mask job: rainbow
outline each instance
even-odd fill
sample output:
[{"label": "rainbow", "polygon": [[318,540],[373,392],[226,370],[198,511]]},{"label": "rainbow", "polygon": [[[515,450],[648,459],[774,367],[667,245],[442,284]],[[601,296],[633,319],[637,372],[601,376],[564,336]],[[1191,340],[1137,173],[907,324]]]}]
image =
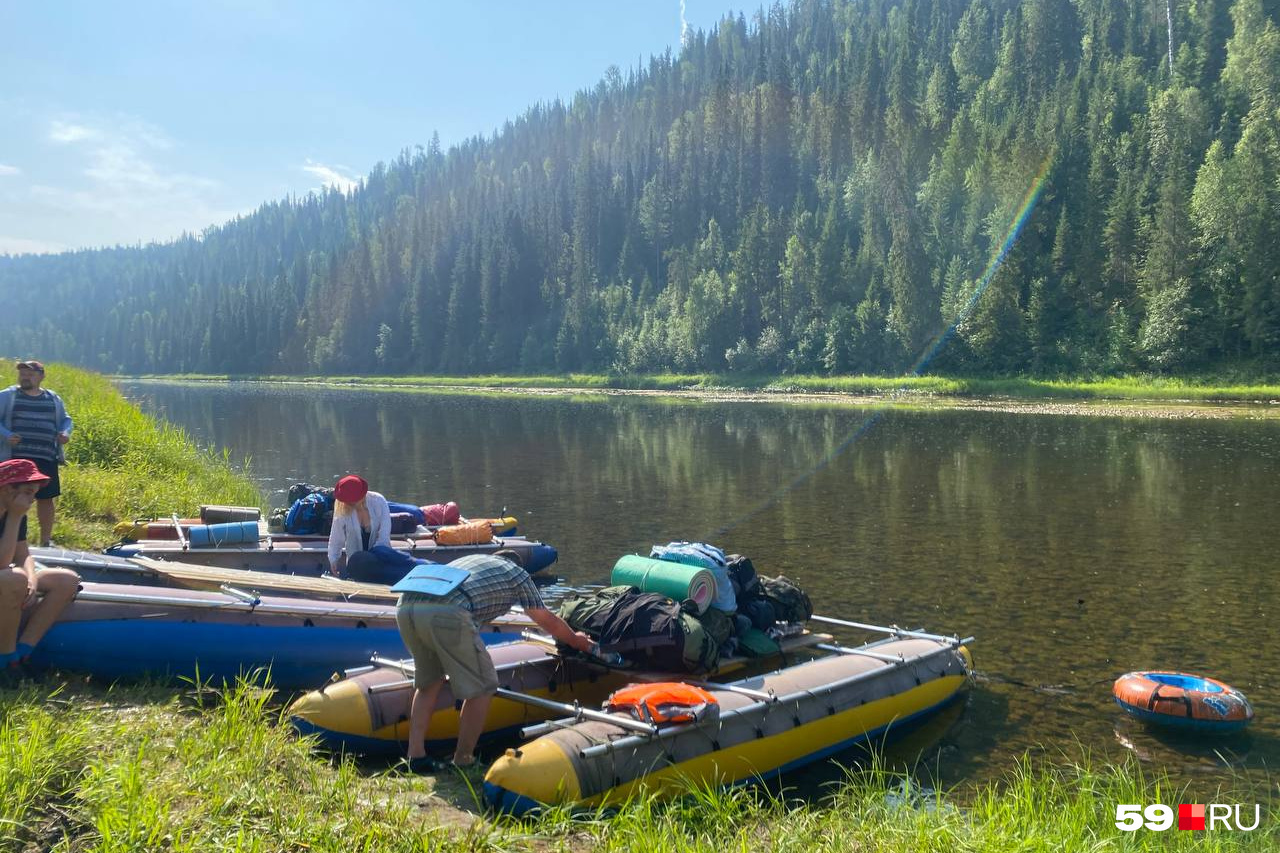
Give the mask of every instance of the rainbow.
[{"label": "rainbow", "polygon": [[[954,320],[933,339],[905,376],[912,377],[921,376],[931,362],[941,351],[957,330],[970,316],[996,274],[1007,258],[1019,235],[1026,225],[1043,191],[1055,153],[1051,150],[1043,160],[1012,220],[1004,239],[995,250],[976,286]],[[708,542],[730,531],[776,503],[784,496],[827,466],[874,426],[893,402],[909,390],[906,385],[891,391],[884,402],[822,460],[813,467],[797,476],[759,504],[738,518],[722,526],[703,539]]]},{"label": "rainbow", "polygon": [[947,328],[937,335],[906,375],[920,376],[953,335],[960,325],[967,320],[997,272],[1003,264],[1033,211],[1046,183],[1050,166],[1054,158],[1051,152],[1043,161],[1012,221],[1003,241],[997,248],[973,291],[956,317]]}]

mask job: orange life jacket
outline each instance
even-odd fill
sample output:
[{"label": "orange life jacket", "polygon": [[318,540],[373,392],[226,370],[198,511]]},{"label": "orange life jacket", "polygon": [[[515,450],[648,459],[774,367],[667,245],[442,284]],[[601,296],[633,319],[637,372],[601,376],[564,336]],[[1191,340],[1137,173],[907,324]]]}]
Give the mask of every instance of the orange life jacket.
[{"label": "orange life jacket", "polygon": [[654,683],[629,685],[613,693],[602,706],[609,713],[627,714],[640,721],[656,725],[683,723],[699,721],[718,714],[718,701],[715,696],[702,688],[679,682],[660,682]]}]

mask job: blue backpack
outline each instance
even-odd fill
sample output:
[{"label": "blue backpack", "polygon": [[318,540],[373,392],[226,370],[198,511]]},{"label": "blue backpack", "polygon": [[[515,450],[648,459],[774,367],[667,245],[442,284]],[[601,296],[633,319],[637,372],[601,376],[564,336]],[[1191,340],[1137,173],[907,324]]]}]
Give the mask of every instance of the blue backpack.
[{"label": "blue backpack", "polygon": [[293,535],[306,535],[327,532],[332,523],[332,498],[328,498],[322,493],[316,492],[305,496],[295,501],[290,508],[284,519],[284,532]]}]

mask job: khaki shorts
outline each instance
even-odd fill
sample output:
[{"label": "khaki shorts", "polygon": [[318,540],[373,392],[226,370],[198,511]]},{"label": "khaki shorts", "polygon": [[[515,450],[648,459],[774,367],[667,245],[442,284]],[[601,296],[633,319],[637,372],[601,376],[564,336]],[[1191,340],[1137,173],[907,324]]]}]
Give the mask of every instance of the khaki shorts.
[{"label": "khaki shorts", "polygon": [[397,624],[404,643],[413,657],[415,666],[414,686],[421,689],[448,675],[451,691],[456,699],[463,700],[488,693],[493,694],[499,685],[493,662],[469,613],[460,607],[427,601],[408,601],[400,603],[396,612]]}]

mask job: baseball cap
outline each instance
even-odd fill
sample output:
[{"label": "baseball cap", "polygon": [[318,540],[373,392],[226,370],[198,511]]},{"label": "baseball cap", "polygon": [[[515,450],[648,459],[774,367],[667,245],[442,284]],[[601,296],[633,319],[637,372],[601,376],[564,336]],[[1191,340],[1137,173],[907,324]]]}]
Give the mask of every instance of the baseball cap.
[{"label": "baseball cap", "polygon": [[25,361],[19,361],[15,364],[17,369],[26,369],[33,370],[40,373],[44,373],[45,369],[42,363],[36,360],[27,360]]}]

